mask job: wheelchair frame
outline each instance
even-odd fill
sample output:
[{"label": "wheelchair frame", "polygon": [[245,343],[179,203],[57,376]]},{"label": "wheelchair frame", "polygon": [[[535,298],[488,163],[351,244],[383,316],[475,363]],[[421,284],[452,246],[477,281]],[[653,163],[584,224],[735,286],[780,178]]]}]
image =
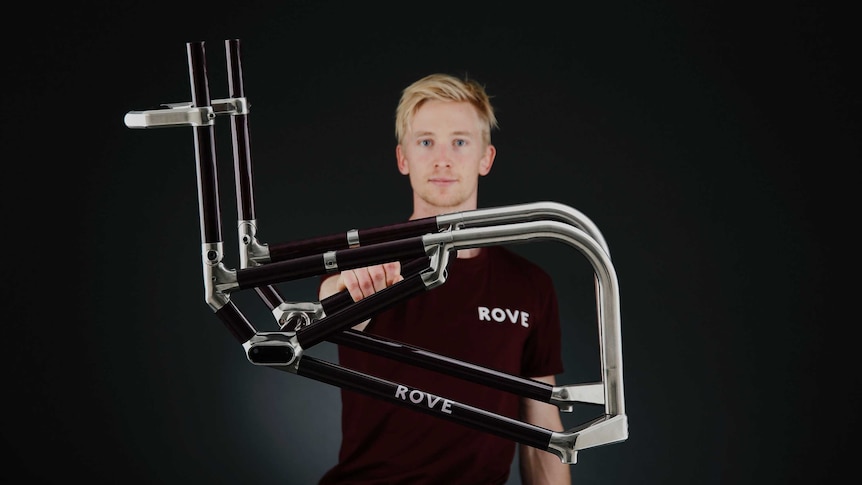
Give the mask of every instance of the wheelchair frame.
[{"label": "wheelchair frame", "polygon": [[[191,89],[191,102],[161,104],[159,109],[127,112],[123,121],[128,128],[193,127],[201,233],[203,282],[206,303],[243,348],[250,363],[287,372],[398,404],[555,454],[566,464],[577,463],[577,451],[628,439],[628,424],[624,401],[619,286],[607,245],[599,229],[581,212],[556,202],[540,202],[466,211],[283,243],[265,243],[258,240],[248,122],[249,104],[244,94],[239,39],[225,40],[229,98],[210,99],[204,41],[186,43]],[[594,268],[602,377],[601,382],[556,386],[468,363],[350,328],[399,302],[445,283],[450,253],[462,249],[541,240],[556,240],[577,249]],[[570,430],[553,431],[428,393],[401,383],[388,381],[309,356],[304,351],[324,341],[347,346],[557,406],[563,412],[571,412],[576,402],[604,406],[603,414]],[[402,262],[402,281],[355,303],[346,290],[316,302],[287,302],[274,284],[397,260]],[[230,116],[233,147],[238,219],[239,269],[230,269],[224,265],[214,126],[218,116]],[[254,289],[278,322],[279,331],[258,331],[231,299],[231,293]]]}]

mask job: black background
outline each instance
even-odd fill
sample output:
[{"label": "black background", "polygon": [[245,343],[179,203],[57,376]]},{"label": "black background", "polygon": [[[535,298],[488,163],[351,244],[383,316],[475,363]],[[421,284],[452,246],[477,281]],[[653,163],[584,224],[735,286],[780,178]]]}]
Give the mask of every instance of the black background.
[{"label": "black background", "polygon": [[[30,483],[56,483],[79,478],[91,483],[312,483],[335,462],[339,439],[338,388],[252,365],[203,300],[194,150],[191,129],[131,130],[122,121],[127,112],[190,99],[185,42],[206,41],[212,98],[227,97],[223,40],[240,38],[251,135],[260,240],[278,242],[403,221],[410,213],[410,187],[395,167],[393,117],[400,90],[418,77],[439,71],[474,77],[485,84],[498,110],[497,162],[480,186],[481,208],[547,200],[569,205],[591,218],[608,242],[621,289],[625,397],[631,437],[623,443],[582,451],[572,470],[574,483],[829,483],[842,474],[858,421],[859,391],[852,290],[856,273],[851,210],[860,151],[858,44],[848,13],[814,1],[735,5],[724,2],[639,2],[511,5],[485,3],[370,6],[356,2],[104,3],[22,6],[4,22],[2,146],[4,230],[4,472]],[[564,322],[566,372],[559,383],[584,382],[598,378],[592,272],[571,248],[538,243],[516,247],[548,268],[557,282]],[[235,205],[228,122],[216,127],[227,265],[236,268]],[[234,296],[260,330],[274,330],[272,318],[253,296]],[[285,284],[289,299],[316,300],[312,281]],[[336,351],[323,343],[308,352],[332,360]],[[582,423],[582,416],[566,416],[567,427]]]}]

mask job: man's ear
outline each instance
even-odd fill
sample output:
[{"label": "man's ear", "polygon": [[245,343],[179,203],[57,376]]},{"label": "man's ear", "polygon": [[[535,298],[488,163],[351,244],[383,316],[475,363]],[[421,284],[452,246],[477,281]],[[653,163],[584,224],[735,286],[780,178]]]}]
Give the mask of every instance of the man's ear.
[{"label": "man's ear", "polygon": [[399,172],[403,175],[409,175],[409,170],[408,166],[407,161],[402,148],[399,143],[396,147],[396,154],[397,164]]},{"label": "man's ear", "polygon": [[486,152],[484,157],[480,160],[479,169],[479,175],[483,176],[487,175],[490,171],[495,159],[496,154],[496,150],[495,146],[489,144],[486,148]]}]

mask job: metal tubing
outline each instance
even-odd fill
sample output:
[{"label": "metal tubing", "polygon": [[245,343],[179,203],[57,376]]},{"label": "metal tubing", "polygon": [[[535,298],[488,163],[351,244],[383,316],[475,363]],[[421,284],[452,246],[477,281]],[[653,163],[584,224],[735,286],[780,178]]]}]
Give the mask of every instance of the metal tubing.
[{"label": "metal tubing", "polygon": [[[251,160],[248,114],[237,114],[230,116],[233,145],[234,166],[237,191],[237,208],[240,221],[256,220],[254,203],[253,180],[253,172]],[[230,98],[245,98],[240,55],[240,40],[225,40],[225,46],[228,72],[229,94]]]},{"label": "metal tubing", "polygon": [[242,290],[309,277],[326,273],[324,255],[312,255],[286,261],[241,269],[236,272],[238,289]]},{"label": "metal tubing", "polygon": [[539,381],[512,375],[465,362],[368,333],[348,329],[339,334],[334,335],[326,339],[331,342],[420,367],[491,387],[500,390],[543,402],[550,402],[553,386]]},{"label": "metal tubing", "polygon": [[503,223],[522,222],[551,219],[570,224],[580,229],[596,240],[605,253],[610,254],[609,248],[597,226],[587,217],[582,213],[571,207],[560,203],[546,201],[466,211],[437,216],[438,224],[441,228],[450,225],[455,225],[461,227],[477,227]]},{"label": "metal tubing", "polygon": [[255,291],[264,302],[270,311],[274,310],[276,308],[281,304],[285,302],[284,298],[280,294],[274,287],[268,285],[266,286],[255,288]]},{"label": "metal tubing", "polygon": [[438,228],[435,218],[431,217],[389,225],[358,230],[358,242],[355,244],[350,241],[349,233],[339,233],[296,241],[270,244],[269,249],[270,261],[275,262],[329,250],[347,249],[355,245],[366,245],[395,240],[399,238],[404,238],[423,235],[430,232],[436,232]]},{"label": "metal tubing", "polygon": [[387,262],[418,258],[426,256],[426,248],[422,236],[413,238],[384,242],[337,251],[334,255],[338,270],[355,268]]},{"label": "metal tubing", "polygon": [[[216,162],[216,150],[213,124],[208,126],[197,126],[193,128],[197,165],[198,193],[202,244],[222,242],[221,223]],[[192,102],[194,107],[209,106],[210,100],[206,69],[205,50],[203,42],[187,43],[187,49],[190,79],[192,90]]]},{"label": "metal tubing", "polygon": [[250,339],[255,335],[256,331],[252,325],[238,309],[233,302],[229,301],[214,313],[224,323],[226,327],[238,342],[244,343]]},{"label": "metal tubing", "polygon": [[620,415],[625,414],[623,392],[621,324],[620,319],[619,290],[616,274],[609,256],[596,240],[583,231],[568,224],[556,221],[537,221],[483,227],[467,228],[459,230],[427,235],[423,238],[428,245],[441,244],[446,251],[496,245],[504,243],[521,243],[533,240],[556,240],[577,248],[589,261],[595,272],[598,293],[597,304],[601,360],[605,397],[605,409],[607,415]]},{"label": "metal tubing", "polygon": [[405,259],[413,259],[426,256],[426,248],[421,237],[411,239],[389,242],[302,257],[289,260],[241,269],[236,272],[239,291],[240,290],[304,278],[338,271]]},{"label": "metal tubing", "polygon": [[305,357],[299,362],[296,373],[302,376],[364,394],[441,418],[452,421],[542,450],[547,450],[552,434],[549,430],[530,424],[428,393],[424,391],[337,366],[337,365],[310,357]]}]

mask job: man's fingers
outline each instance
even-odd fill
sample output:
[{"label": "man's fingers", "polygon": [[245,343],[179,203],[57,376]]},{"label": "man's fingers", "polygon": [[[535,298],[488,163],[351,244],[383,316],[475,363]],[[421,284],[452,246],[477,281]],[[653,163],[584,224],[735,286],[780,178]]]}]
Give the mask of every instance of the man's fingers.
[{"label": "man's fingers", "polygon": [[341,284],[350,294],[354,301],[358,301],[363,298],[362,290],[356,272],[353,270],[342,271],[340,275]]},{"label": "man's fingers", "polygon": [[369,296],[375,292],[373,279],[367,268],[359,268],[352,271],[356,277],[359,290],[360,299]]},{"label": "man's fingers", "polygon": [[377,265],[364,268],[368,273],[371,284],[371,293],[383,290],[387,285],[387,276],[385,268],[381,265]]},{"label": "man's fingers", "polygon": [[375,293],[404,279],[400,273],[401,267],[400,262],[395,261],[389,263],[350,270],[343,271],[340,276],[340,286],[348,290],[353,300],[358,301]]},{"label": "man's fingers", "polygon": [[401,265],[399,261],[392,262],[386,263],[383,266],[386,276],[386,280],[387,286],[391,285],[399,281],[403,280],[403,276],[400,273],[401,269]]}]

